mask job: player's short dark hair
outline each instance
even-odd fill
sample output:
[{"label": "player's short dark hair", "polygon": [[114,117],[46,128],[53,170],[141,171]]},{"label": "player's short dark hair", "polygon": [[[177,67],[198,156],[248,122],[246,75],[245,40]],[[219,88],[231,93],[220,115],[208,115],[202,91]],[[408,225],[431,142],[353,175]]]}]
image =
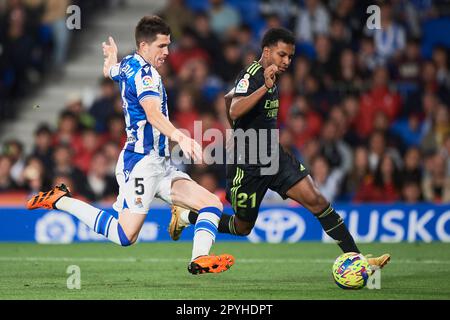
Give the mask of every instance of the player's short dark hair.
[{"label": "player's short dark hair", "polygon": [[164,20],[154,14],[153,16],[145,16],[140,20],[135,29],[135,38],[137,47],[139,47],[139,44],[143,41],[150,43],[154,41],[158,34],[166,35],[170,35],[171,31],[169,26],[164,22]]},{"label": "player's short dark hair", "polygon": [[264,47],[269,47],[275,45],[280,41],[281,41],[285,43],[295,45],[295,38],[294,34],[290,31],[284,28],[270,28],[264,35],[263,40],[262,38],[261,48],[264,49]]}]

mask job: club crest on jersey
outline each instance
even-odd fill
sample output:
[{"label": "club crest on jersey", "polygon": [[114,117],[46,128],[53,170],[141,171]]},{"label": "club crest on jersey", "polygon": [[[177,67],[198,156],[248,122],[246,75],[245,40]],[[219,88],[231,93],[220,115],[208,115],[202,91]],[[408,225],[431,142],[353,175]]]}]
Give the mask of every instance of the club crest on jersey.
[{"label": "club crest on jersey", "polygon": [[142,78],[142,80],[143,88],[146,89],[151,87],[153,83],[152,78],[151,76],[147,75]]},{"label": "club crest on jersey", "polygon": [[236,87],[235,93],[246,93],[248,91],[249,85],[249,80],[244,78],[240,80]]}]

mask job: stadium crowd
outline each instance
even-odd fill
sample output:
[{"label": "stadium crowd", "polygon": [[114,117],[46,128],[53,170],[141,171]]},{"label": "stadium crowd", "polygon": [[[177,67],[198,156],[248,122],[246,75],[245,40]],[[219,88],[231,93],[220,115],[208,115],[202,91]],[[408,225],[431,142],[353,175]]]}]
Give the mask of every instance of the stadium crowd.
[{"label": "stadium crowd", "polygon": [[[285,148],[308,166],[319,188],[330,201],[375,202],[387,203],[401,201],[408,203],[428,202],[441,203],[450,201],[450,122],[449,109],[450,93],[449,52],[445,42],[435,45],[427,53],[423,48],[425,35],[422,26],[427,22],[443,18],[439,13],[439,4],[432,1],[378,1],[381,11],[381,29],[370,30],[365,24],[369,16],[365,10],[374,1],[338,0],[304,0],[226,1],[220,0],[198,1],[171,0],[159,14],[172,26],[172,43],[168,62],[160,70],[168,95],[170,118],[176,125],[193,133],[194,120],[202,121],[203,130],[217,128],[223,131],[228,127],[223,96],[233,85],[238,72],[260,56],[259,41],[266,28],[282,26],[294,31],[297,39],[296,54],[291,67],[277,80],[280,96],[279,112],[280,142]],[[65,182],[77,197],[97,202],[112,202],[118,192],[114,172],[117,158],[126,139],[121,97],[116,84],[108,79],[102,79],[99,84],[100,94],[92,105],[83,105],[81,98],[70,97],[57,123],[41,124],[35,132],[34,152],[26,155],[19,141],[10,141],[4,144],[0,156],[0,193],[16,191],[34,193],[61,182]],[[225,165],[189,165],[184,168],[195,180],[224,199]],[[10,89],[3,84],[3,94],[16,94],[20,88]],[[266,201],[280,199],[276,194],[268,193]],[[20,76],[23,66],[17,66],[16,73]],[[39,1],[17,1],[7,3],[30,3]],[[30,19],[28,23],[39,23]]]}]

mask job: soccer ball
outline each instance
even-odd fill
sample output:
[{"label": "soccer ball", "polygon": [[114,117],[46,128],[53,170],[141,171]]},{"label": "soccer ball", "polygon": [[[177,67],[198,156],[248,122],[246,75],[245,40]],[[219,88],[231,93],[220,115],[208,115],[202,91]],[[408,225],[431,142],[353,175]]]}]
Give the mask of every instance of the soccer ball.
[{"label": "soccer ball", "polygon": [[332,272],[335,282],[340,288],[345,289],[360,289],[364,287],[367,283],[369,277],[370,271],[370,267],[368,262],[366,258],[361,254],[353,252],[349,252],[341,255],[336,259],[334,263]]}]

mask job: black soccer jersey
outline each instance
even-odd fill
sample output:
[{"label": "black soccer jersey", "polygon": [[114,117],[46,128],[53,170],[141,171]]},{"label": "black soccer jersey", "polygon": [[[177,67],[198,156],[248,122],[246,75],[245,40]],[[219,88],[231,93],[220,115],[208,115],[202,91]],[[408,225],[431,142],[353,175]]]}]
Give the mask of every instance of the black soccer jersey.
[{"label": "black soccer jersey", "polygon": [[[244,168],[257,170],[258,168],[268,164],[261,161],[260,154],[269,155],[273,148],[278,148],[278,139],[274,141],[271,130],[277,130],[277,120],[279,104],[277,88],[275,84],[256,104],[251,110],[233,122],[233,128],[236,134],[238,129],[242,129],[250,137],[245,140],[245,156],[242,153],[237,147],[237,141],[235,137],[235,161]],[[249,66],[241,72],[237,78],[235,85],[234,97],[245,96],[251,95],[255,91],[264,85],[264,69],[259,62],[255,61]],[[266,152],[260,153],[260,145],[266,144]],[[256,140],[252,139],[252,134],[249,132],[256,133]],[[243,165],[238,159],[242,160],[245,157],[245,163]],[[268,142],[266,143],[260,139],[264,139]]]},{"label": "black soccer jersey", "polygon": [[[279,102],[278,97],[278,90],[276,86],[266,92],[266,93],[249,112],[238,119],[234,121],[233,128],[235,129],[240,128],[244,130],[252,128],[255,129],[276,129]],[[249,95],[264,85],[264,68],[256,61],[241,72],[237,78],[235,85],[234,97],[236,97]]]}]

